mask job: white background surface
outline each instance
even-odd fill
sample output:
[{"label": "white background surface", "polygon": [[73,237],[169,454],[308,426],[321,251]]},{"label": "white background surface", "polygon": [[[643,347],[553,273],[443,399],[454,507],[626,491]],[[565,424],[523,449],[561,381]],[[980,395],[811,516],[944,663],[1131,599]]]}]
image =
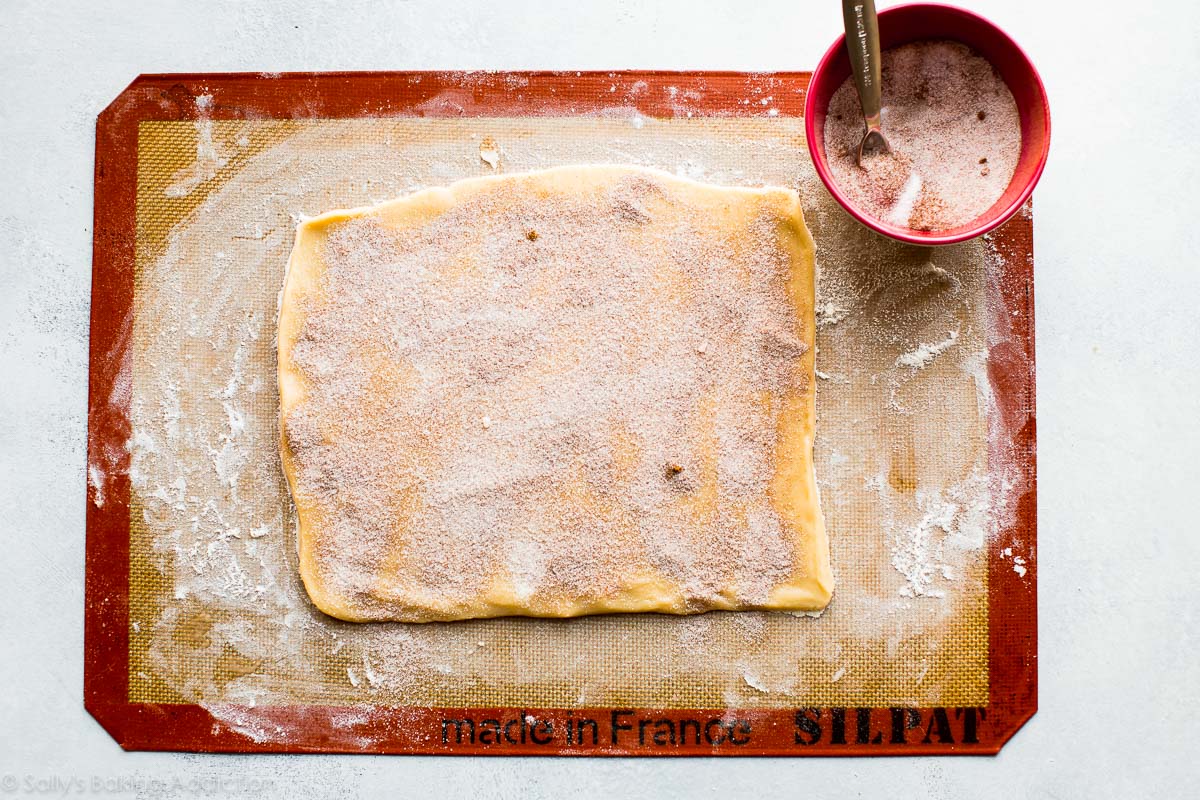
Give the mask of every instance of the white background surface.
[{"label": "white background surface", "polygon": [[378,757],[216,757],[122,752],[82,708],[82,661],[87,340],[95,115],[140,72],[440,68],[680,68],[784,70],[811,69],[841,28],[839,5],[834,1],[622,2],[267,0],[260,2],[4,2],[0,8],[0,601],[0,775],[181,779],[244,776],[274,781],[268,796],[430,795],[536,797],[587,795],[857,797],[1195,797],[1200,690],[1197,494],[1200,490],[1200,275],[1196,188],[1200,175],[1200,10],[1181,3],[970,2],[1012,34],[1038,63],[1050,93],[1055,131],[1050,163],[1035,197],[1039,451],[1040,712],[996,758],[587,760]]}]

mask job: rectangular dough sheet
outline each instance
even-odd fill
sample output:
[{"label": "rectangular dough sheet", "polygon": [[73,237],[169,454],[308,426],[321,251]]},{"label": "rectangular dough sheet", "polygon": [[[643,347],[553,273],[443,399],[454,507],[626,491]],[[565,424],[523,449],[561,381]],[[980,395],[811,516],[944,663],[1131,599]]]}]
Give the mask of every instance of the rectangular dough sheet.
[{"label": "rectangular dough sheet", "polygon": [[281,300],[278,341],[283,466],[298,510],[301,577],[315,605],[340,620],[420,622],[514,615],[562,617],[615,612],[697,613],[714,609],[820,610],[831,598],[832,576],[812,465],[814,410],[814,250],[795,191],[708,186],[656,171],[630,167],[581,166],[465,180],[369,208],[330,212],[300,223]]}]

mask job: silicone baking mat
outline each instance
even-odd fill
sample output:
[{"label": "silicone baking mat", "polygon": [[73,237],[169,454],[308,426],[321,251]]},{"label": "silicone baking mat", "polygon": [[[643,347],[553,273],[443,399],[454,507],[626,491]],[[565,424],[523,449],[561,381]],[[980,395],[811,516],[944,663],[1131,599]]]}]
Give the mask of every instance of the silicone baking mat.
[{"label": "silicone baking mat", "polygon": [[[89,427],[85,699],[88,708],[126,749],[425,753],[783,755],[996,752],[1036,708],[1036,600],[1032,216],[1029,207],[990,237],[936,250],[908,247],[872,235],[843,213],[815,178],[804,144],[801,114],[808,74],[624,73],[402,73],[139,77],[98,119]],[[691,617],[616,615],[567,620],[504,619],[423,625],[341,623],[310,605],[296,574],[293,511],[278,467],[274,343],[276,305],[296,219],[332,208],[364,205],[458,178],[567,163],[635,163],[725,185],[789,185],[800,191],[818,250],[818,470],[837,586],[832,604],[821,614],[713,613]]]}]

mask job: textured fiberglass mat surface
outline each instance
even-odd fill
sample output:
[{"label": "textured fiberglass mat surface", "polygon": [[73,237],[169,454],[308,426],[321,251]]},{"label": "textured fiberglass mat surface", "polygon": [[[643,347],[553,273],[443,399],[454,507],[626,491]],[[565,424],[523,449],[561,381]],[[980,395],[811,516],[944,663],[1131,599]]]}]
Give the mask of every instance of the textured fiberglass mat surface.
[{"label": "textured fiberglass mat surface", "polygon": [[[987,541],[1005,521],[1024,478],[996,428],[986,354],[1006,337],[1005,312],[989,303],[988,275],[997,257],[984,239],[934,250],[902,246],[870,234],[838,208],[813,175],[799,118],[656,120],[629,116],[591,119],[520,118],[142,122],[139,129],[137,208],[138,239],[131,374],[132,465],[129,701],[201,704],[219,715],[224,705],[321,705],[726,708],[783,708],[804,705],[883,706],[968,706],[988,702]],[[278,297],[297,219],[333,208],[367,205],[459,178],[575,163],[636,163],[723,185],[787,185],[799,189],[818,250],[816,465],[837,585],[831,606],[819,616],[748,612],[681,617],[625,615],[558,620],[512,618],[426,625],[340,623],[314,609],[297,577],[294,512],[279,465],[274,327]]]}]

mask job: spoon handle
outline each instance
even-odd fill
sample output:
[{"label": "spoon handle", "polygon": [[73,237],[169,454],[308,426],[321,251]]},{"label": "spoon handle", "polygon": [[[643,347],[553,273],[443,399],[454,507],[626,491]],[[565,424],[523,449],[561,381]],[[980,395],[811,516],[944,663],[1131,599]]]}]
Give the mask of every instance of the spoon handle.
[{"label": "spoon handle", "polygon": [[880,45],[878,31],[878,22],[873,0],[843,0],[842,5],[847,48],[851,66],[851,71],[859,97],[868,132],[879,132],[881,127]]}]

